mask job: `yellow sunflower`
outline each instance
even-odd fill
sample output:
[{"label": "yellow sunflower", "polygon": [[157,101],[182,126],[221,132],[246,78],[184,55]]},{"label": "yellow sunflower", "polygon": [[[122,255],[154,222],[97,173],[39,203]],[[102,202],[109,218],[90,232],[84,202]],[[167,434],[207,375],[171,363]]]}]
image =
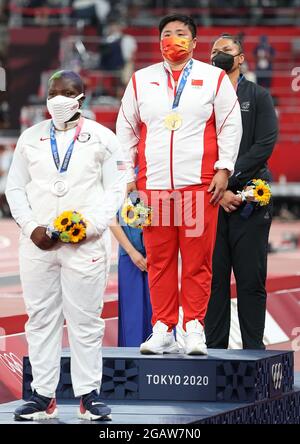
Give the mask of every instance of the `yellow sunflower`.
[{"label": "yellow sunflower", "polygon": [[62,232],[68,230],[66,229],[72,225],[72,216],[73,212],[71,211],[65,211],[55,219],[54,224],[54,228],[59,231]]},{"label": "yellow sunflower", "polygon": [[145,221],[144,226],[151,226],[152,220],[152,212],[150,211]]},{"label": "yellow sunflower", "polygon": [[86,234],[86,230],[83,224],[77,223],[79,224],[75,224],[69,229],[70,241],[72,243],[77,243],[85,238]]},{"label": "yellow sunflower", "polygon": [[270,187],[265,181],[261,180],[258,179],[255,183],[255,187],[253,191],[253,194],[254,200],[260,204],[260,206],[264,206],[269,204],[271,196],[271,192]]},{"label": "yellow sunflower", "polygon": [[139,217],[137,213],[136,215],[135,207],[131,204],[125,204],[122,209],[121,214],[122,217],[125,223],[129,225],[134,223],[138,218]]}]

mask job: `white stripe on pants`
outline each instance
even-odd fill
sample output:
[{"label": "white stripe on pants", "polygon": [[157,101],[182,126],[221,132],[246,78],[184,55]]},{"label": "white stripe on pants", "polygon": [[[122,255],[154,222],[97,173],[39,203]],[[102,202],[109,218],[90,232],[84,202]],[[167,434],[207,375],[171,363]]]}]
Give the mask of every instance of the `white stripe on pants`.
[{"label": "white stripe on pants", "polygon": [[80,396],[95,389],[100,390],[102,374],[102,358],[101,349],[104,332],[104,320],[100,318],[103,304],[103,294],[107,282],[110,252],[110,235],[107,229],[103,236],[100,240],[85,241],[78,245],[65,245],[60,243],[55,249],[48,251],[39,250],[30,239],[22,237],[20,243],[20,273],[25,303],[29,319],[26,325],[26,335],[29,346],[29,356],[32,367],[33,378],[32,389],[44,396],[54,397],[60,374],[60,359],[64,317],[67,322],[69,340],[71,352],[71,376],[75,396]]}]

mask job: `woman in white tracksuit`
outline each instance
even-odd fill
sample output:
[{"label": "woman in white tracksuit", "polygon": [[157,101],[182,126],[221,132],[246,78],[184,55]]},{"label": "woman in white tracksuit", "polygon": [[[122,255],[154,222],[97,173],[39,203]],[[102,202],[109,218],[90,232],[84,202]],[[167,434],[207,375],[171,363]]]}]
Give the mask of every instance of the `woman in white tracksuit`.
[{"label": "woman in white tracksuit", "polygon": [[[18,140],[7,182],[6,194],[13,217],[21,228],[20,247],[20,273],[26,307],[29,317],[26,328],[33,379],[32,385],[33,395],[30,401],[16,410],[14,419],[41,419],[57,416],[55,393],[60,374],[60,353],[64,319],[67,323],[71,354],[71,375],[75,396],[81,396],[79,416],[86,419],[99,419],[110,415],[110,409],[99,398],[102,373],[101,345],[104,332],[104,322],[100,316],[103,304],[103,295],[108,276],[110,253],[110,235],[107,227],[122,203],[125,193],[125,166],[121,147],[114,133],[96,122],[80,117],[80,107],[84,98],[82,81],[78,75],[69,71],[60,71],[52,76],[49,82],[47,106],[52,119],[45,120],[23,132]],[[46,228],[61,212],[73,209],[81,213],[88,222],[86,239],[78,244],[65,244],[52,238]]]}]

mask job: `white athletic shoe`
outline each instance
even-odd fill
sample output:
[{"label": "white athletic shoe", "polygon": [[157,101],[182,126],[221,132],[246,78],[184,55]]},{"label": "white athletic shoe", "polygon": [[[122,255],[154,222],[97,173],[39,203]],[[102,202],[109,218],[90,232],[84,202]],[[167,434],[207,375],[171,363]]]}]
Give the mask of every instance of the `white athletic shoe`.
[{"label": "white athletic shoe", "polygon": [[48,420],[56,418],[58,413],[55,398],[49,398],[41,395],[34,391],[30,398],[28,402],[20,406],[16,409],[14,413],[14,417],[15,421],[33,421]]},{"label": "white athletic shoe", "polygon": [[140,349],[141,354],[152,354],[175,353],[179,353],[179,348],[178,344],[175,339],[173,332],[168,332],[168,326],[161,322],[162,321],[157,321],[153,328],[153,333],[145,342],[141,344]]},{"label": "white athletic shoe", "polygon": [[192,320],[186,323],[186,333],[184,337],[185,347],[185,353],[188,355],[207,355],[207,349],[205,341],[204,328],[198,320]]},{"label": "white athletic shoe", "polygon": [[93,391],[81,397],[79,410],[78,411],[78,418],[81,419],[93,421],[111,421],[111,408],[106,405],[100,397],[97,391],[93,389]]}]

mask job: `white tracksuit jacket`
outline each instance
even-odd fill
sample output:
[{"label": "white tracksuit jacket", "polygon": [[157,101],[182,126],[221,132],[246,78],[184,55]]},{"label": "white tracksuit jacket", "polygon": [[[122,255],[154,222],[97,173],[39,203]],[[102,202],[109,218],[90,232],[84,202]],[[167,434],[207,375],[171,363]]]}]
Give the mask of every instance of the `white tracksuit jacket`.
[{"label": "white tracksuit jacket", "polygon": [[[80,137],[75,143],[68,170],[64,175],[69,184],[69,192],[60,198],[52,194],[50,188],[51,182],[59,176],[52,155],[50,143],[50,120],[46,120],[26,130],[19,138],[8,177],[6,194],[13,216],[22,229],[20,244],[20,274],[24,298],[29,319],[26,325],[26,334],[29,346],[29,353],[33,374],[32,388],[45,397],[53,397],[58,383],[60,371],[60,355],[64,318],[66,319],[71,352],[71,374],[75,397],[100,388],[102,372],[101,344],[104,331],[104,322],[100,316],[103,304],[103,295],[107,280],[110,258],[110,233],[106,228],[122,203],[126,190],[126,173],[122,149],[116,137],[110,130],[91,120],[84,119]],[[40,249],[31,241],[30,236],[34,228],[39,225],[47,225],[64,210],[78,210],[96,228],[90,238],[76,245],[57,243],[52,249],[45,251]],[[61,163],[69,145],[75,134],[75,127],[66,131],[56,131],[57,145]]]},{"label": "white tracksuit jacket", "polygon": [[[105,127],[92,120],[84,119],[80,137],[76,142],[67,172],[61,175],[57,171],[52,155],[50,144],[50,120],[46,120],[24,131],[19,138],[8,177],[6,189],[6,194],[13,217],[22,229],[23,233],[29,238],[34,228],[40,225],[49,225],[62,211],[74,209],[82,213],[86,219],[96,226],[100,232],[104,231],[120,206],[123,200],[125,191],[123,181],[124,171],[119,169],[123,154],[115,134]],[[56,137],[61,164],[67,149],[75,134],[75,127],[66,131],[56,131]],[[65,196],[57,197],[50,192],[51,181],[62,176],[68,181],[69,191]],[[90,140],[79,142],[88,138],[85,134],[90,135]]]},{"label": "white tracksuit jacket", "polygon": [[[117,121],[117,135],[131,162],[131,171],[127,178],[129,182],[135,180],[134,169],[135,162],[139,164],[138,182],[139,188],[152,190],[177,189],[192,185],[209,184],[216,170],[225,168],[233,172],[242,134],[242,124],[239,104],[233,87],[226,73],[218,68],[194,59],[193,66],[182,94],[177,111],[182,116],[183,124],[177,131],[171,131],[164,126],[164,118],[171,112],[175,86],[168,63],[162,62],[137,71],[133,76],[125,91]],[[181,76],[177,82],[180,84]]]}]

